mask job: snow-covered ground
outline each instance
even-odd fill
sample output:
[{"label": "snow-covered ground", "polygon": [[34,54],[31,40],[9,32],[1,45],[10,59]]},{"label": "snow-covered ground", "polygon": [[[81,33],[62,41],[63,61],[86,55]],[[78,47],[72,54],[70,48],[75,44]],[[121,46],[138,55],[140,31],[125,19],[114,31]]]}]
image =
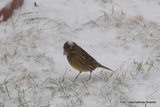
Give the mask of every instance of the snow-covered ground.
[{"label": "snow-covered ground", "polygon": [[[17,9],[8,21],[0,23],[0,107],[158,107],[160,104],[160,27],[160,0],[44,0],[25,0],[24,4],[21,9]],[[99,62],[104,65],[116,71],[113,73],[105,69],[99,68],[94,71],[91,78],[88,82],[89,72],[82,73],[77,80],[73,80],[79,72],[71,67],[68,63],[65,56],[63,56],[63,44],[70,39],[75,42],[89,53]],[[0,9],[7,4],[9,0],[0,0]],[[33,5],[36,1],[37,6]]]}]

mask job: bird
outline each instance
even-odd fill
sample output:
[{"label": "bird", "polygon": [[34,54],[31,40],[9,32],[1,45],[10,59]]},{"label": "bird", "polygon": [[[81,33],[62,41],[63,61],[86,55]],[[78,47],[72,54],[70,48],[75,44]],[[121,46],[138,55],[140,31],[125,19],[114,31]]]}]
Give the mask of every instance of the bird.
[{"label": "bird", "polygon": [[90,55],[83,49],[74,42],[72,41],[66,41],[63,46],[63,48],[64,56],[65,54],[70,65],[74,68],[79,71],[79,74],[74,78],[77,79],[82,72],[85,72],[90,71],[89,79],[87,80],[90,80],[93,69],[94,70],[99,67],[101,67],[111,71],[114,72],[113,70],[109,68],[102,65],[98,62]]}]

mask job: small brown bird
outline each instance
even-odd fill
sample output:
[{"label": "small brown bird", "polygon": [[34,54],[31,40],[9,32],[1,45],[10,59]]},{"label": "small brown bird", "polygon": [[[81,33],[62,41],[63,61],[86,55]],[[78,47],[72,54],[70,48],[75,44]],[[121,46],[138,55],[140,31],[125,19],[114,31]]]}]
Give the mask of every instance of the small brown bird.
[{"label": "small brown bird", "polygon": [[89,78],[90,80],[91,76],[92,71],[98,67],[101,67],[107,69],[111,71],[114,71],[110,69],[109,68],[104,66],[99,63],[91,56],[84,50],[74,42],[71,42],[67,41],[64,45],[63,47],[64,51],[64,55],[66,55],[68,61],[71,66],[79,71],[79,73],[76,77],[75,79],[77,79],[81,72],[90,71],[90,75]]}]

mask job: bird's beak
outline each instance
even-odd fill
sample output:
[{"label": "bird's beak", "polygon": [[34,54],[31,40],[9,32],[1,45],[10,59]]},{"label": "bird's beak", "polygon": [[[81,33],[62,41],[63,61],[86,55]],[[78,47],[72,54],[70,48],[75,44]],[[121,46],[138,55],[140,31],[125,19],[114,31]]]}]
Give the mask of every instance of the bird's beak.
[{"label": "bird's beak", "polygon": [[63,51],[63,55],[66,55],[66,51],[64,49]]}]

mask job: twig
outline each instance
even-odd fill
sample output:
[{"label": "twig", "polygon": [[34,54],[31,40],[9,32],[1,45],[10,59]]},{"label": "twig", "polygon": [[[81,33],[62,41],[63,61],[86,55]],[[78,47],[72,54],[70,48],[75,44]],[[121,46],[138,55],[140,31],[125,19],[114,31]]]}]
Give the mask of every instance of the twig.
[{"label": "twig", "polygon": [[[18,93],[20,104],[24,105],[24,104],[28,107],[29,107],[28,103],[24,97],[21,93],[21,91],[20,90],[16,88],[16,89]],[[31,102],[30,100],[29,102]],[[24,91],[23,92],[24,94]]]},{"label": "twig", "polygon": [[64,82],[65,76],[67,72],[67,69],[66,69],[64,74],[63,75],[62,81]]},{"label": "twig", "polygon": [[6,80],[8,76],[7,75],[4,81],[5,87],[7,91],[8,97],[11,98],[9,92],[7,85]]},{"label": "twig", "polygon": [[7,81],[4,81],[5,87],[7,91],[8,97],[11,98],[9,92],[6,82]]},{"label": "twig", "polygon": [[154,94],[155,93],[160,90],[160,89],[158,89],[156,90],[147,96],[147,98]]}]

